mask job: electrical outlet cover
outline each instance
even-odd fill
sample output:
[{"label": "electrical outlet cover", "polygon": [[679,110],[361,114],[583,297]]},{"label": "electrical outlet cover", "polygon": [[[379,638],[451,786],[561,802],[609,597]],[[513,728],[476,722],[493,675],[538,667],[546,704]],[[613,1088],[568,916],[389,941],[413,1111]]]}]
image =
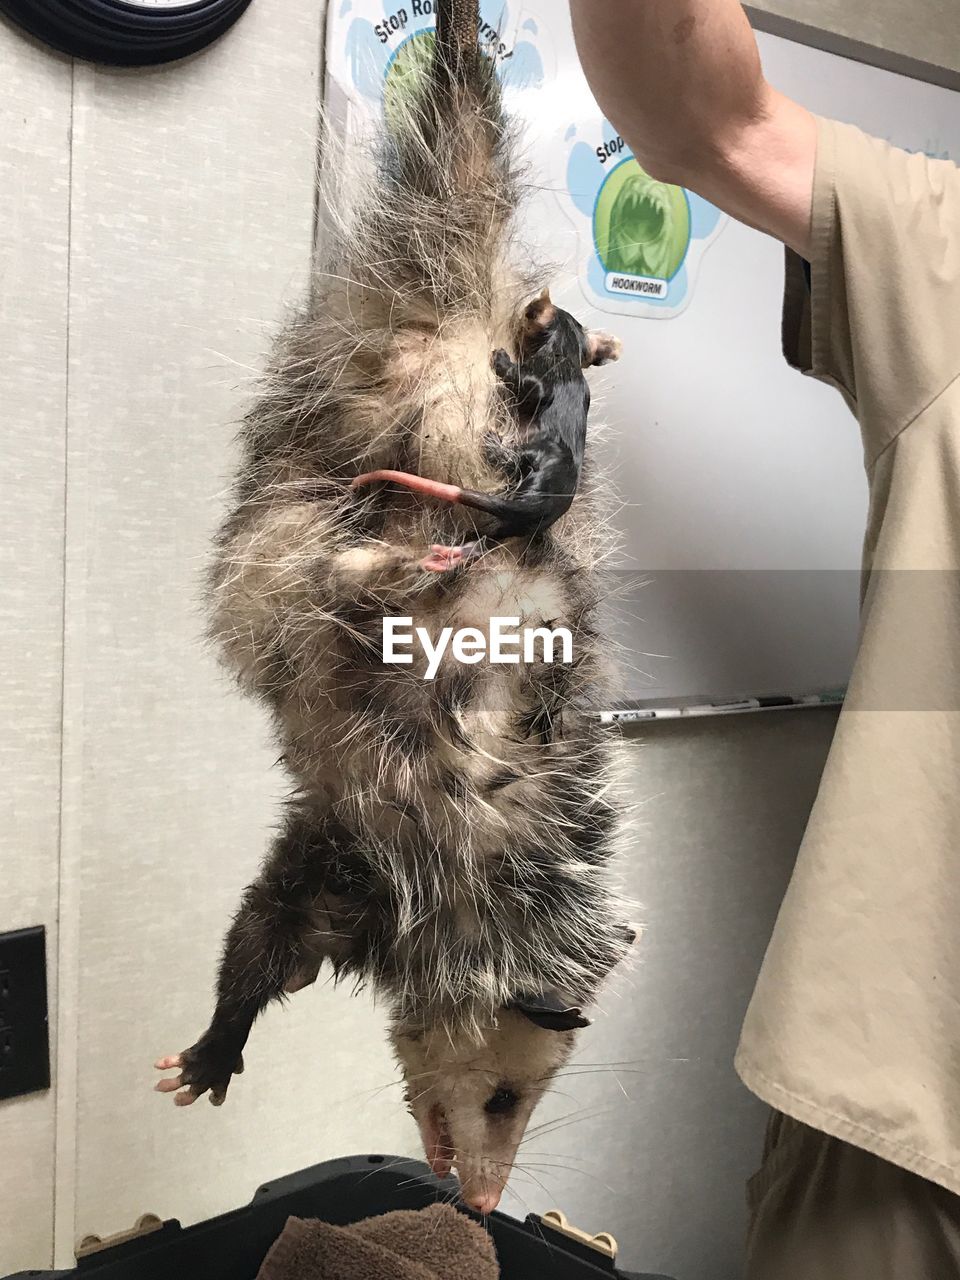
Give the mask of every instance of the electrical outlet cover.
[{"label": "electrical outlet cover", "polygon": [[12,1098],[49,1088],[50,1074],[45,939],[45,929],[41,926],[0,934],[0,1099]]}]

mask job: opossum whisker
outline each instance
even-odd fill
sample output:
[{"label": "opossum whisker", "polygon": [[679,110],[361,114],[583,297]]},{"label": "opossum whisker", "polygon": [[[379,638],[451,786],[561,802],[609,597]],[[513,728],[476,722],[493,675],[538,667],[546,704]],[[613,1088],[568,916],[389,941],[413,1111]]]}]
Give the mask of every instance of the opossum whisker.
[{"label": "opossum whisker", "polygon": [[535,1138],[548,1135],[552,1136],[570,1126],[601,1117],[612,1113],[608,1107],[591,1112],[584,1110],[581,1114],[562,1117],[528,1129],[521,1143],[521,1147]]}]

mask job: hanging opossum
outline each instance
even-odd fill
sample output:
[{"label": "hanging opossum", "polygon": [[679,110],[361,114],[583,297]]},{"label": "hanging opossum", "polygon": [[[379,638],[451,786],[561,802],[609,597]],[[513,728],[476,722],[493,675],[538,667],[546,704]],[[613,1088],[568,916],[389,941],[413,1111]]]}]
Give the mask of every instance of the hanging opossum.
[{"label": "hanging opossum", "polygon": [[[269,1002],[314,980],[323,962],[372,986],[389,1008],[392,1040],[430,1161],[440,1174],[456,1165],[466,1201],[483,1212],[496,1206],[531,1113],[553,1074],[569,1056],[582,1013],[633,940],[608,875],[618,813],[611,795],[611,747],[597,718],[604,646],[595,624],[602,528],[586,481],[572,509],[545,535],[495,546],[483,560],[440,575],[419,564],[430,544],[457,545],[480,532],[463,506],[437,508],[408,493],[351,490],[356,476],[394,469],[487,492],[501,488],[510,452],[522,444],[516,410],[492,366],[493,351],[514,347],[518,320],[537,288],[510,264],[511,223],[522,185],[493,65],[479,50],[477,0],[439,0],[433,67],[384,125],[377,176],[335,244],[308,306],[279,342],[262,396],[247,416],[236,506],[221,530],[211,582],[212,632],[243,685],[269,706],[296,789],[274,847],[227,934],[211,1026],[193,1047],[156,1065],[179,1072],[157,1086],[186,1105],[205,1092],[222,1103],[254,1020]],[[568,628],[574,638],[572,663],[459,664],[448,652],[431,682],[420,665],[385,667],[380,642],[384,616],[407,616],[434,637],[446,626],[486,628],[491,616],[517,618],[525,628]]]}]

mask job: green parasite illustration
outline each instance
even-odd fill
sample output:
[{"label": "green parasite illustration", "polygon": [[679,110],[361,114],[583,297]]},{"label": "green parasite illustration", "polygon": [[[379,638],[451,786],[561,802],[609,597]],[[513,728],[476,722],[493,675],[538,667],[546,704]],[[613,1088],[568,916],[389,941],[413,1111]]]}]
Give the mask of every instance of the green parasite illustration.
[{"label": "green parasite illustration", "polygon": [[662,183],[649,176],[633,158],[620,164],[606,179],[598,197],[594,215],[594,233],[597,250],[606,271],[669,280],[682,264],[690,242],[690,217],[687,199],[681,188]]}]

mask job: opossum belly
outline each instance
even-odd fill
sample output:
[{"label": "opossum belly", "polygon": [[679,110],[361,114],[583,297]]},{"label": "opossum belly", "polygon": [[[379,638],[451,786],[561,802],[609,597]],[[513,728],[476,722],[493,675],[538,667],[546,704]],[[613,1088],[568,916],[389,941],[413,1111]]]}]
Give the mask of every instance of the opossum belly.
[{"label": "opossum belly", "polygon": [[474,318],[467,318],[433,334],[406,333],[398,335],[395,356],[387,365],[386,380],[391,386],[392,398],[408,400],[410,420],[417,424],[404,459],[397,459],[401,469],[411,470],[429,478],[472,488],[497,487],[498,478],[485,459],[484,442],[490,432],[501,432],[509,426],[491,364],[492,341],[489,326]]}]

